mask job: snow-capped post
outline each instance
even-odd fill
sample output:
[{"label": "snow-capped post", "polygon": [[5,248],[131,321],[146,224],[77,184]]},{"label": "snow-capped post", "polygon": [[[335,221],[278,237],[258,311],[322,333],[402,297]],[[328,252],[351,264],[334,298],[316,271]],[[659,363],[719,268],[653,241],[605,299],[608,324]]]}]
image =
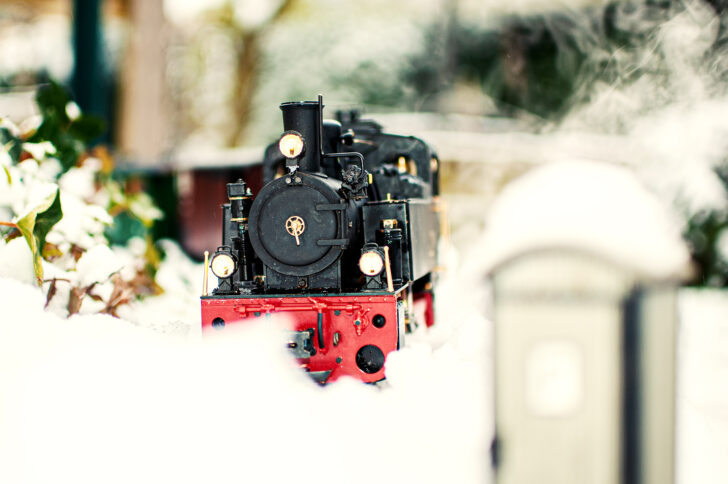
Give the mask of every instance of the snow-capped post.
[{"label": "snow-capped post", "polygon": [[493,316],[495,327],[495,404],[496,436],[492,448],[498,484],[537,482],[541,484],[620,483],[665,484],[674,482],[676,288],[689,272],[689,254],[668,214],[627,169],[588,161],[550,163],[527,174],[507,187],[493,206],[483,247],[493,291]]}]

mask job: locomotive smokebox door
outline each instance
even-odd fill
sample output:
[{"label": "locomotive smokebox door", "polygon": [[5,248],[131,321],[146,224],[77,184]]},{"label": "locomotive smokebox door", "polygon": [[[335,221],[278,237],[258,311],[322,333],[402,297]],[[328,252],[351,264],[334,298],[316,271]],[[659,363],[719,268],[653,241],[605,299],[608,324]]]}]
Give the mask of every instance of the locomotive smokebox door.
[{"label": "locomotive smokebox door", "polygon": [[[495,407],[496,435],[492,449],[498,484],[670,484],[674,478],[676,286],[690,260],[677,232],[658,230],[661,208],[625,169],[588,162],[545,166],[514,182],[496,202],[488,242],[492,253],[490,276],[493,287],[493,317],[495,325]],[[621,197],[635,202],[619,209],[613,202]],[[528,229],[514,231],[512,219]]]},{"label": "locomotive smokebox door", "polygon": [[327,179],[311,174],[298,171],[271,182],[261,190],[252,205],[249,225],[251,244],[266,267],[266,287],[288,290],[302,288],[300,284],[301,278],[307,277],[306,288],[340,287],[340,271],[339,262],[343,249],[347,247],[351,235],[347,225],[347,211],[354,211],[355,207],[338,196],[335,188]]}]

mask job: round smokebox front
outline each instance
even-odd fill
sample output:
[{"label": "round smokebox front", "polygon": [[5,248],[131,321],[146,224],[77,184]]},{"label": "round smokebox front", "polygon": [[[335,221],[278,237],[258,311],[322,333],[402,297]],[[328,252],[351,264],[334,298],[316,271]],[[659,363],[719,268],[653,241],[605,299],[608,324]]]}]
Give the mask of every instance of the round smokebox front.
[{"label": "round smokebox front", "polygon": [[300,184],[285,182],[292,177],[283,177],[267,185],[257,196],[251,208],[249,226],[251,242],[256,253],[267,266],[283,274],[302,276],[314,274],[326,268],[341,255],[341,248],[330,244],[331,240],[339,238],[339,215],[337,211],[326,209],[326,206],[339,203],[339,198],[333,188],[323,181],[302,174]]}]

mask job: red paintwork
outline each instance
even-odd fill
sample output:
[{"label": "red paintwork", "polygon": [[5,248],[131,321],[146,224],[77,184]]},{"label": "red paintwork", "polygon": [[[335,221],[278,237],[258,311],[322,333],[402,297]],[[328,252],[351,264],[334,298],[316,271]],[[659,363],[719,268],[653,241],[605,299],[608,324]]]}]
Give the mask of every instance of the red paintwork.
[{"label": "red paintwork", "polygon": [[434,296],[431,290],[413,294],[413,309],[415,313],[417,321],[420,322],[424,321],[428,328],[434,325],[435,318],[434,309]]},{"label": "red paintwork", "polygon": [[[220,298],[212,296],[202,298],[202,332],[220,331],[212,326],[212,321],[219,316],[226,322],[223,330],[231,324],[239,324],[270,314],[285,314],[293,319],[293,329],[299,331],[317,327],[317,312],[323,313],[324,349],[319,348],[317,336],[313,338],[316,354],[309,358],[299,360],[303,367],[310,371],[333,370],[327,381],[333,381],[342,376],[352,376],[366,382],[374,382],[385,378],[384,369],[372,374],[361,371],[356,364],[356,354],[361,347],[370,344],[378,346],[385,355],[397,349],[398,341],[397,306],[397,294],[386,295],[336,296],[321,295],[297,297],[248,297]],[[372,318],[380,313],[387,319],[383,328],[376,328],[372,323]],[[334,332],[339,332],[341,336],[338,346],[333,345]],[[337,357],[341,358],[341,363],[336,362]],[[362,324],[356,325],[357,319]]]}]

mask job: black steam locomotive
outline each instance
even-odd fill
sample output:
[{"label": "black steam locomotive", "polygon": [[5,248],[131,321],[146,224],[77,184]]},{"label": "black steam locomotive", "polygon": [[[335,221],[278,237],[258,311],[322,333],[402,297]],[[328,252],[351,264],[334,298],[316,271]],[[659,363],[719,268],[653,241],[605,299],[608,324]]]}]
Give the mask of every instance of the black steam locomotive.
[{"label": "black steam locomotive", "polygon": [[202,298],[202,326],[205,331],[222,330],[227,326],[274,313],[285,313],[294,321],[288,346],[314,378],[323,383],[347,374],[371,382],[383,379],[385,355],[399,347],[407,327],[418,322],[429,326],[434,323],[433,288],[439,233],[439,162],[431,147],[416,137],[385,134],[375,121],[360,119],[357,112],[338,112],[338,120],[324,120],[321,96],[317,102],[294,102],[282,103],[284,134],[266,149],[264,161],[264,186],[255,197],[242,179],[227,185],[229,203],[222,206],[222,245],[216,249],[209,266],[218,279],[218,287]]}]

